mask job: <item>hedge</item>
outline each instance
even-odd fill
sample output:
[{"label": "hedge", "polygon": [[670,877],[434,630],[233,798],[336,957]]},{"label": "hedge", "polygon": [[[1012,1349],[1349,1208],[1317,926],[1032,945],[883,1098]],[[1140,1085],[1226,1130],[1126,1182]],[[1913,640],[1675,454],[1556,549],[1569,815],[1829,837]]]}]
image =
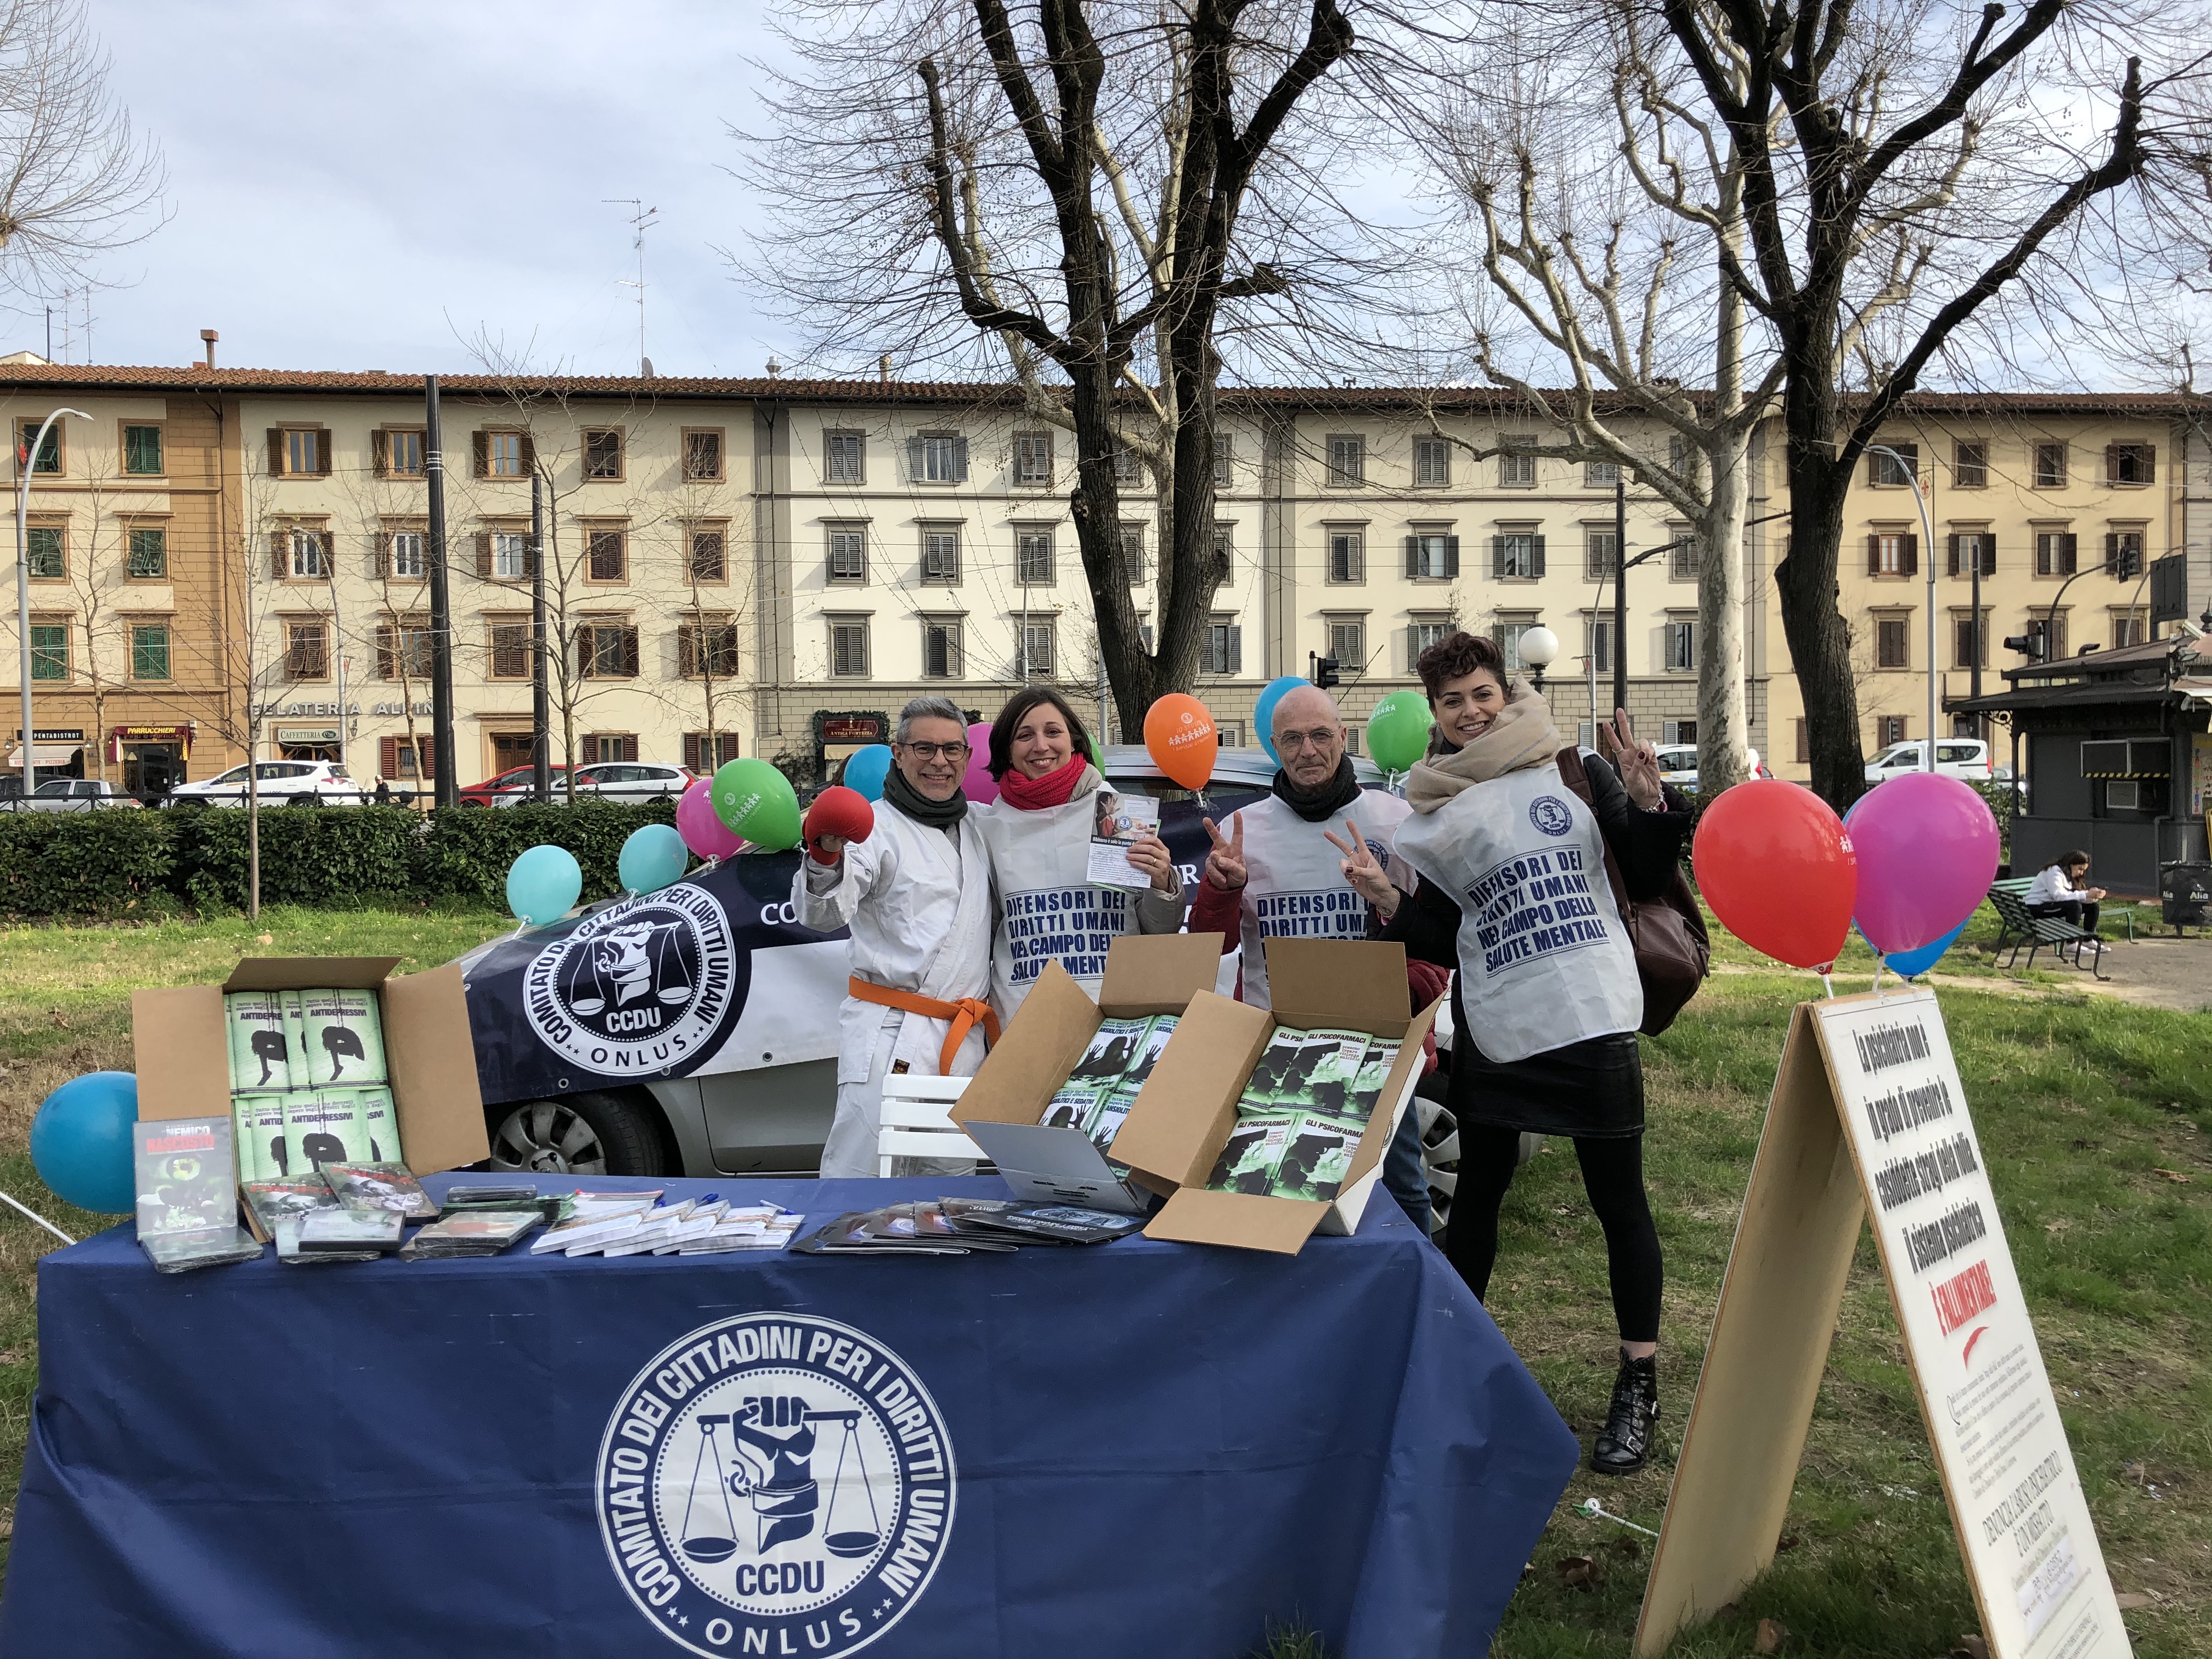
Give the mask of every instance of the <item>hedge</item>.
[{"label": "hedge", "polygon": [[[494,810],[460,806],[423,814],[399,806],[269,808],[260,812],[261,901],[329,908],[422,904],[455,900],[503,906],[506,870],[524,849],[544,842],[567,847],[580,860],[586,897],[614,891],[620,848],[641,824],[673,822],[673,805],[591,802]],[[204,912],[243,908],[248,876],[247,813],[234,808],[173,808],[82,813],[0,812],[0,914],[18,917],[99,918],[188,909]]]}]

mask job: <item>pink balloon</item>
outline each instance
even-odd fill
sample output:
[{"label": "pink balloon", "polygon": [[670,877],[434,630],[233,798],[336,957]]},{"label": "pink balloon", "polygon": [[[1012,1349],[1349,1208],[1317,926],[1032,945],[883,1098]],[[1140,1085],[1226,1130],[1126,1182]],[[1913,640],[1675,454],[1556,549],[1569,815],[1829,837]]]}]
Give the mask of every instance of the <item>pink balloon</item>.
[{"label": "pink balloon", "polygon": [[734,856],[744,843],[717,817],[711,801],[711,778],[696,779],[678,802],[675,823],[686,846],[698,857],[721,859]]},{"label": "pink balloon", "polygon": [[996,799],[1000,793],[999,785],[989,775],[989,741],[991,728],[989,723],[979,722],[969,726],[967,736],[970,747],[970,759],[961,785],[966,799],[974,804],[986,804]]},{"label": "pink balloon", "polygon": [[1974,912],[1995,874],[2001,850],[1997,826],[1984,799],[1962,781],[1939,774],[1910,773],[1885,781],[1855,804],[1848,830],[1859,865],[1856,919],[1861,933],[1883,955],[1917,949],[1942,938]]}]

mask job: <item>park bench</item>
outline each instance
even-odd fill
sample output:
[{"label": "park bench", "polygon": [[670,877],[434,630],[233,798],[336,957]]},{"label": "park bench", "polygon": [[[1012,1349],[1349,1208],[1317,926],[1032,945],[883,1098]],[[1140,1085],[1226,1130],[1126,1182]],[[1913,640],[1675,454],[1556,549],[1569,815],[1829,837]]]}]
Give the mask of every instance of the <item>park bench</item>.
[{"label": "park bench", "polygon": [[2099,935],[2056,915],[2038,916],[2029,914],[2026,896],[2033,882],[2031,877],[1994,881],[1987,896],[2001,919],[2000,934],[1992,950],[1993,957],[2011,941],[2011,957],[2002,965],[2008,972],[2017,964],[2020,951],[2024,945],[2028,951],[2027,968],[2032,970],[2036,952],[2047,945],[2063,962],[2066,945],[2073,945],[2075,966],[2081,966],[2081,952],[2085,946],[2094,946],[2091,971],[2098,980],[2108,978],[2101,973],[2102,940]]}]

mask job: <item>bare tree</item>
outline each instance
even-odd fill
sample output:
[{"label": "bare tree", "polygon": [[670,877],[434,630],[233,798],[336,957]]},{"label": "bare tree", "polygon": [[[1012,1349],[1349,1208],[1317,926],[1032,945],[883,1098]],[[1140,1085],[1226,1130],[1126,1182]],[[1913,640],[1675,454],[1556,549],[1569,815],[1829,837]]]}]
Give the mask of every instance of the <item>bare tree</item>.
[{"label": "bare tree", "polygon": [[0,160],[0,283],[19,296],[50,295],[84,283],[96,258],[142,240],[161,224],[161,199],[167,181],[158,147],[133,135],[128,116],[108,88],[109,61],[90,27],[83,0],[7,0],[0,13],[0,131],[5,131],[4,160]]}]

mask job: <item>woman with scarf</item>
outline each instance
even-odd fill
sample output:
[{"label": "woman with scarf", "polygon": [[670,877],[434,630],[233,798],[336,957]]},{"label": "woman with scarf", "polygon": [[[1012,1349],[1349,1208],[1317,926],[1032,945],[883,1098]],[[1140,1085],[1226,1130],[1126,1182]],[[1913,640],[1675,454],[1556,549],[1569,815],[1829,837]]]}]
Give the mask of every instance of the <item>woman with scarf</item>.
[{"label": "woman with scarf", "polygon": [[1181,879],[1164,843],[1156,836],[1143,836],[1128,847],[1129,862],[1151,878],[1151,889],[1139,893],[1089,884],[1087,873],[1096,803],[1103,782],[1084,724],[1063,698],[1048,687],[1032,686],[1014,696],[993,723],[988,769],[1000,787],[999,799],[976,815],[989,858],[997,912],[992,945],[991,1000],[1001,1023],[1010,1021],[1048,962],[1057,961],[1090,994],[1097,994],[1111,938],[1127,932],[1175,933],[1182,925],[1183,905]]},{"label": "woman with scarf", "polygon": [[1429,755],[1408,776],[1409,820],[1396,833],[1396,851],[1421,877],[1414,893],[1402,896],[1364,848],[1352,848],[1346,874],[1387,919],[1382,936],[1404,941],[1411,956],[1455,969],[1450,1101],[1461,1139],[1458,1182],[1445,1238],[1446,1254],[1479,1298],[1486,1296],[1497,1252],[1498,1214],[1525,1131],[1572,1139],[1589,1199],[1605,1233],[1620,1362],[1606,1423],[1593,1445],[1592,1467],[1600,1473],[1631,1474],[1648,1459],[1659,1413],[1655,1357],[1661,1312],[1662,1261],[1642,1177],[1644,1092],[1637,1035],[1644,1010],[1634,953],[1604,868],[1610,857],[1632,901],[1659,897],[1668,884],[1693,814],[1665,797],[1653,749],[1632,738],[1623,711],[1612,726],[1619,770],[1561,738],[1544,700],[1509,677],[1497,643],[1460,632],[1424,650],[1417,664],[1436,723]]}]

